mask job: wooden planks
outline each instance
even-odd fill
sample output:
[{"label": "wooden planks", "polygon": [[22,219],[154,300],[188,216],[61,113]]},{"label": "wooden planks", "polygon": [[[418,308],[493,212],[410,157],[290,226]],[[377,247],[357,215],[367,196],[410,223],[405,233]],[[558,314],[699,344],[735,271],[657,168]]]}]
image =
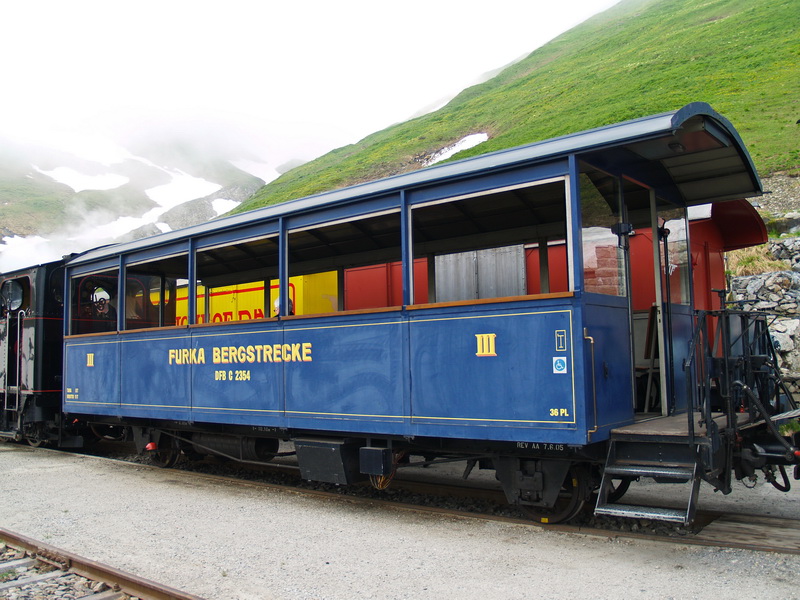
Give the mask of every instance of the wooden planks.
[{"label": "wooden planks", "polygon": [[710,523],[693,537],[697,541],[722,546],[764,551],[773,551],[800,554],[800,520],[748,515],[721,515]]}]

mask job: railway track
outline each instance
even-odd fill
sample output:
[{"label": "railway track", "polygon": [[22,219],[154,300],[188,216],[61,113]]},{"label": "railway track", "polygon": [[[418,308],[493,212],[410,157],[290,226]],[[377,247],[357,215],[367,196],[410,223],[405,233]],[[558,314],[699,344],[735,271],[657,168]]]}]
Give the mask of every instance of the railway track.
[{"label": "railway track", "polygon": [[0,529],[0,599],[8,597],[46,599],[79,598],[86,600],[204,600],[199,597],[176,590],[169,587],[116,569],[4,529]]}]

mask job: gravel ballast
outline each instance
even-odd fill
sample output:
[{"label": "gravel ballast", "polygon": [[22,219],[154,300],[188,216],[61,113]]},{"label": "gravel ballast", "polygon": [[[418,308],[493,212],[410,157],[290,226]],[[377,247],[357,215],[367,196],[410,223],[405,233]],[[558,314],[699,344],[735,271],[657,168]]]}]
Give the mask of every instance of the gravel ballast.
[{"label": "gravel ballast", "polygon": [[366,507],[343,500],[332,500],[235,482],[223,483],[183,472],[120,463],[89,457],[37,451],[12,444],[0,444],[0,526],[95,560],[209,599],[259,599],[450,598],[468,599],[559,598],[800,598],[796,575],[800,570],[800,556],[563,534],[540,528],[453,517],[434,516],[382,505]]}]

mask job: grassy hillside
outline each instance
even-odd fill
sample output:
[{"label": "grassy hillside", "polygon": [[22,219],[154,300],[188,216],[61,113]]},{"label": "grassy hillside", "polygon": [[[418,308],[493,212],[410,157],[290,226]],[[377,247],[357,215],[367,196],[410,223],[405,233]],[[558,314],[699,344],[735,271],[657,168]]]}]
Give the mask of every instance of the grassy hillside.
[{"label": "grassy hillside", "polygon": [[800,175],[800,64],[800,11],[796,0],[623,0],[620,4],[569,31],[486,83],[467,89],[441,110],[378,132],[353,145],[342,148],[291,171],[265,187],[238,209],[242,211],[422,167],[421,159],[471,133],[487,132],[491,140],[457,155],[457,159],[673,109],[692,101],[706,101],[733,122],[747,145],[762,176],[779,171]]}]

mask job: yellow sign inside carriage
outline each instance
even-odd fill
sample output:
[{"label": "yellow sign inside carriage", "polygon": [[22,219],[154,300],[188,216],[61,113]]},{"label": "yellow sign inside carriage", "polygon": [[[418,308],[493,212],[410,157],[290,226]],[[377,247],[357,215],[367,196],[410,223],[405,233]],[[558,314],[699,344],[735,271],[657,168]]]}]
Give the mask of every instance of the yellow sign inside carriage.
[{"label": "yellow sign inside carriage", "polygon": [[[268,289],[264,281],[216,287],[197,286],[197,323],[209,323],[251,320],[276,316],[279,285],[277,279],[269,280]],[[315,274],[291,277],[289,283],[290,313],[296,315],[334,313],[338,307],[338,285],[337,272],[329,271]],[[188,321],[188,286],[178,288],[176,311],[176,325],[186,325]]]}]

